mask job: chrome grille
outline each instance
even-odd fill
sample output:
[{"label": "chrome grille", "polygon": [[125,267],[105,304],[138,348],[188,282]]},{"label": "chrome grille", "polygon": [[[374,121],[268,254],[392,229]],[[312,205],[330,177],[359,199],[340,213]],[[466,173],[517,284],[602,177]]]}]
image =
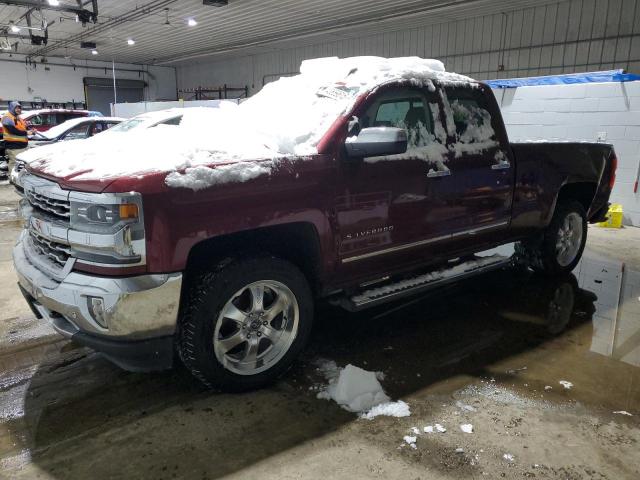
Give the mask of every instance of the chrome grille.
[{"label": "chrome grille", "polygon": [[66,200],[57,199],[32,191],[26,191],[26,195],[29,202],[34,209],[38,209],[45,212],[64,219],[70,219],[70,202]]},{"label": "chrome grille", "polygon": [[62,267],[64,267],[71,254],[69,246],[50,240],[30,229],[29,233],[32,245],[36,252],[41,255],[46,257]]}]

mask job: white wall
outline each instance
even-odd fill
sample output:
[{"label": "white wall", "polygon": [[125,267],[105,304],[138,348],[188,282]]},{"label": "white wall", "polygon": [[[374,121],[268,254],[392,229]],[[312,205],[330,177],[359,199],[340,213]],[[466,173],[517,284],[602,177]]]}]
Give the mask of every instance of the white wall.
[{"label": "white wall", "polygon": [[633,191],[640,163],[640,81],[621,83],[603,83],[522,87],[514,89],[500,89],[495,91],[511,141],[536,140],[563,141],[571,140],[596,142],[603,141],[613,144],[619,160],[616,181],[611,200],[623,204],[625,223],[640,226],[640,193]]},{"label": "white wall", "polygon": [[505,78],[604,70],[621,68],[640,73],[640,0],[567,0],[553,4],[439,24],[315,43],[291,48],[291,44],[269,44],[270,52],[240,55],[222,60],[208,60],[202,59],[178,66],[178,88],[211,87],[226,84],[233,86],[249,85],[252,94],[262,88],[263,80],[276,80],[279,75],[298,71],[301,60],[327,56],[375,55],[388,57],[414,55],[442,60],[449,71],[466,74],[478,79]]},{"label": "white wall", "polygon": [[[15,55],[9,59],[5,54],[0,60],[0,97],[4,100],[18,99],[23,101],[32,100],[44,100],[52,102],[85,101],[83,77],[100,77],[111,78],[111,62],[77,61],[55,58],[49,58],[49,64],[25,65],[23,56]],[[176,82],[175,69],[171,67],[163,67],[116,63],[116,78],[143,80],[149,85],[145,89],[145,99],[150,100],[176,100]],[[76,64],[75,70],[72,64]]]}]

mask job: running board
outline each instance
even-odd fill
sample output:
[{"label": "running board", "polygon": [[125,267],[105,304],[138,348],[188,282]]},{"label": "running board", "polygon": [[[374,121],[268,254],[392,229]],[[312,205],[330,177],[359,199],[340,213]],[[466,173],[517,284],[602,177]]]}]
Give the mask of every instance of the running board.
[{"label": "running board", "polygon": [[480,274],[501,268],[510,264],[511,258],[498,255],[487,257],[474,257],[442,269],[419,275],[396,280],[361,292],[349,298],[343,297],[338,303],[349,311],[358,311],[384,303],[420,293]]}]

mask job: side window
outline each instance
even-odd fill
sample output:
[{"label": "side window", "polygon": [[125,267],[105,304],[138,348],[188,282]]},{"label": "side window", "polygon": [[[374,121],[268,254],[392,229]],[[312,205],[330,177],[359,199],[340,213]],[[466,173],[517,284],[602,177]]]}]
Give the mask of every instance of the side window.
[{"label": "side window", "polygon": [[387,126],[407,129],[408,143],[408,148],[423,147],[435,141],[434,130],[434,121],[431,109],[426,109],[424,99],[419,96],[401,96],[397,94],[384,97],[372,106],[362,120],[362,127],[376,127]]},{"label": "side window", "polygon": [[68,140],[83,139],[87,137],[88,130],[89,126],[85,123],[77,126],[72,129],[64,136],[63,140]]},{"label": "side window", "polygon": [[448,102],[445,102],[445,107],[450,108],[455,130],[455,133],[449,132],[455,137],[456,143],[468,144],[494,142],[496,141],[496,135],[492,123],[492,119],[487,105],[485,105],[484,98],[478,94],[478,92],[470,88],[446,88],[446,95]]},{"label": "side window", "polygon": [[160,122],[156,125],[180,125],[182,118],[182,116],[177,116],[179,117],[172,118],[165,121]]},{"label": "side window", "polygon": [[55,114],[39,114],[34,116],[29,119],[30,124],[36,126],[56,126],[55,119]]},{"label": "side window", "polygon": [[94,122],[89,124],[90,126],[88,134],[88,136],[92,136],[97,134],[103,131],[104,129],[104,124],[101,122]]}]

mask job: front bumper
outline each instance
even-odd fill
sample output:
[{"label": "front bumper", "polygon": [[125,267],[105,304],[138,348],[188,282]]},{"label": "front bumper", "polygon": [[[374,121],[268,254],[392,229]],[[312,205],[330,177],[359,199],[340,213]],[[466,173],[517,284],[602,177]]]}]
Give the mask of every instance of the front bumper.
[{"label": "front bumper", "polygon": [[[151,370],[171,367],[173,356],[173,336],[175,332],[180,299],[182,273],[145,275],[133,277],[99,277],[71,271],[60,281],[53,279],[36,267],[29,257],[33,255],[22,235],[12,252],[20,288],[31,307],[38,316],[48,320],[56,331],[65,336],[104,353],[108,358],[124,368],[131,370]],[[101,299],[102,308],[97,311],[92,306],[92,299]]]}]

